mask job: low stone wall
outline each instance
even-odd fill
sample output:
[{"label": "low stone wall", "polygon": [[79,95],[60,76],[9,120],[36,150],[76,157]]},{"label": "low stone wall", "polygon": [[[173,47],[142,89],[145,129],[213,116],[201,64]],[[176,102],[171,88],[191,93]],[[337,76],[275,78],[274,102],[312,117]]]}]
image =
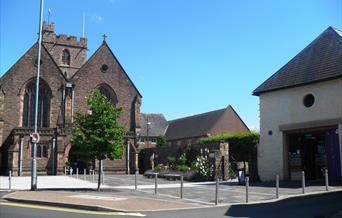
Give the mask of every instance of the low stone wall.
[{"label": "low stone wall", "polygon": [[151,157],[154,156],[154,166],[158,166],[160,164],[166,165],[168,161],[168,157],[175,157],[177,160],[184,152],[190,152],[190,156],[194,159],[201,153],[201,150],[208,149],[209,151],[209,159],[214,167],[214,173],[213,178],[221,178],[225,180],[228,179],[229,155],[229,147],[228,143],[210,143],[204,144],[191,145],[191,147],[186,146],[182,145],[170,146],[158,148],[150,148],[144,149],[140,152],[139,157],[139,165],[140,173],[143,173],[147,170],[152,170],[152,164]]}]

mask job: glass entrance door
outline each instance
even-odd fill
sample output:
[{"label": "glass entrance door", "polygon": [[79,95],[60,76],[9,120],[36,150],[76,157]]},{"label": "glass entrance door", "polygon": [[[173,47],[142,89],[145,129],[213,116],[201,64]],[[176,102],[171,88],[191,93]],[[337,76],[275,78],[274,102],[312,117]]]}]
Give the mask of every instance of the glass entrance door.
[{"label": "glass entrance door", "polygon": [[305,171],[306,179],[310,180],[323,179],[324,177],[324,170],[327,166],[327,157],[325,135],[325,131],[318,131],[314,132],[308,132],[294,133],[288,134],[289,150],[289,166],[290,176],[291,180],[301,180],[301,171]]},{"label": "glass entrance door", "polygon": [[339,140],[338,133],[338,129],[332,129],[328,131],[327,130],[326,135],[327,150],[328,162],[328,171],[329,183],[333,184],[338,183],[340,183],[342,179],[341,176],[341,168],[340,155]]}]

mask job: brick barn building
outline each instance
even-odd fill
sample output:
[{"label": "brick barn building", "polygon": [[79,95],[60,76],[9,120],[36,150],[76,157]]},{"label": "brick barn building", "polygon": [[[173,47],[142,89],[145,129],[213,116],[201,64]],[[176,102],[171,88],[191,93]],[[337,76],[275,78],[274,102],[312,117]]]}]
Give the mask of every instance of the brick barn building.
[{"label": "brick barn building", "polygon": [[152,148],[156,147],[158,137],[164,136],[168,146],[175,146],[196,144],[198,140],[205,137],[227,133],[238,133],[251,131],[231,105],[226,106],[228,107],[221,109],[185,117],[167,121],[162,113],[141,113],[141,119],[140,117],[141,127],[138,137],[138,144],[139,149],[144,148]]},{"label": "brick barn building", "polygon": [[[125,146],[134,146],[137,132],[140,128],[140,115],[141,95],[129,77],[112,52],[105,40],[88,60],[86,59],[87,53],[87,39],[82,37],[78,40],[75,36],[68,36],[63,34],[57,35],[54,31],[54,23],[48,24],[44,22],[43,27],[43,36],[41,56],[41,70],[38,118],[38,129],[42,138],[37,146],[37,168],[38,174],[62,174],[66,165],[76,166],[81,168],[86,166],[79,159],[77,151],[70,145],[70,128],[73,121],[73,113],[78,112],[87,112],[86,96],[97,88],[117,106],[123,107],[124,111],[119,120],[127,131],[125,142]],[[31,168],[31,150],[30,135],[33,131],[34,121],[35,89],[38,44],[36,43],[1,77],[0,84],[0,169],[2,174],[7,174],[9,169],[16,175],[30,174]],[[125,172],[129,164],[126,160],[127,153],[121,159],[112,161],[104,160],[104,170],[114,172]],[[131,167],[135,166],[133,157]]]},{"label": "brick barn building", "polygon": [[197,143],[200,138],[204,138],[209,136],[222,134],[227,133],[235,133],[246,132],[250,131],[248,127],[233,108],[230,104],[225,108],[221,109],[200,114],[190,116],[168,121],[168,126],[165,132],[165,138],[167,139],[168,145],[185,145]]}]

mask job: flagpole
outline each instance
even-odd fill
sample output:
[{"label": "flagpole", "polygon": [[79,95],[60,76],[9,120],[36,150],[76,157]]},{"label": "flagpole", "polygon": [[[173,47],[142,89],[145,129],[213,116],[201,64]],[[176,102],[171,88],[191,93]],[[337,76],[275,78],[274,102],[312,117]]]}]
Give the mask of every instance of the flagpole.
[{"label": "flagpole", "polygon": [[[40,72],[41,54],[42,34],[43,13],[44,0],[40,0],[40,9],[39,26],[39,30],[38,49],[37,70],[36,82],[35,111],[34,132],[35,133],[39,132],[38,131],[37,129],[38,113],[39,93],[39,84]],[[36,141],[34,142],[33,143],[33,153],[32,162],[31,183],[31,190],[33,191],[37,190],[37,168],[36,157],[37,141]]]}]

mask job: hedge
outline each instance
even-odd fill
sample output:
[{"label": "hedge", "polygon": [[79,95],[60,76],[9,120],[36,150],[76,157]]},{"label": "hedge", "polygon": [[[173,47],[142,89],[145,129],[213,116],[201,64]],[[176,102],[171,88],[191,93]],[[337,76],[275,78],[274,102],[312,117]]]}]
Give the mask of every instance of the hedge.
[{"label": "hedge", "polygon": [[255,150],[257,145],[259,142],[260,134],[257,132],[252,131],[250,132],[246,132],[231,134],[227,133],[218,135],[215,135],[199,139],[197,143],[204,144],[202,143],[223,142],[228,142],[229,144],[230,156],[234,158],[236,162],[237,161],[248,161],[250,155],[253,150]]}]

